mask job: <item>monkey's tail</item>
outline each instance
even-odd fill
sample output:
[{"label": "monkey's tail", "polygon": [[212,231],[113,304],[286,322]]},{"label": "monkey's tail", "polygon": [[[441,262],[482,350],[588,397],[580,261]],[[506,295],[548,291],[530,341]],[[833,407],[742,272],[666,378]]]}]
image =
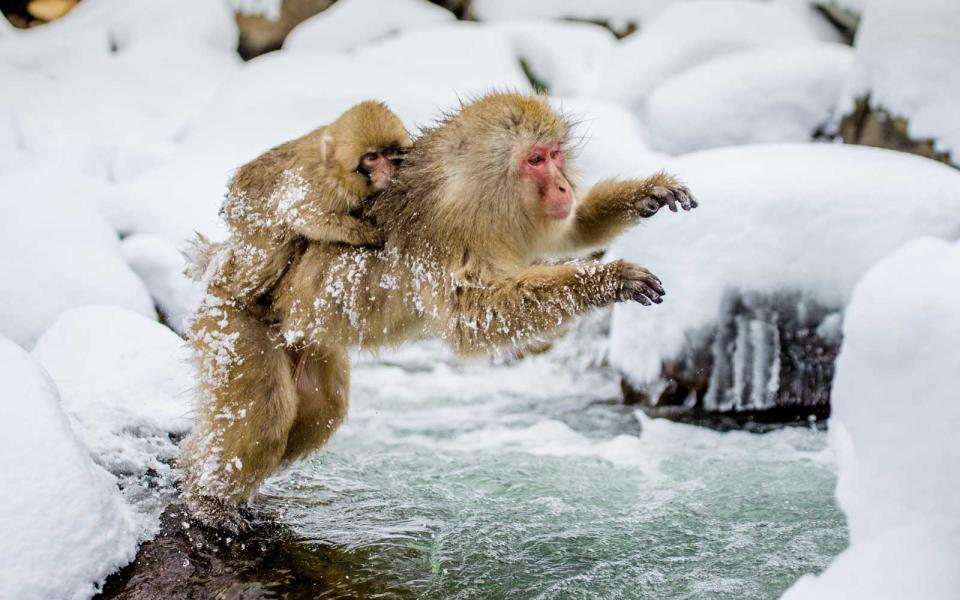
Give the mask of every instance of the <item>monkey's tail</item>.
[{"label": "monkey's tail", "polygon": [[187,247],[181,251],[185,259],[185,265],[184,274],[191,279],[198,282],[208,281],[212,275],[211,269],[219,265],[218,255],[223,247],[224,243],[215,243],[199,232],[195,232],[195,238],[189,241]]}]

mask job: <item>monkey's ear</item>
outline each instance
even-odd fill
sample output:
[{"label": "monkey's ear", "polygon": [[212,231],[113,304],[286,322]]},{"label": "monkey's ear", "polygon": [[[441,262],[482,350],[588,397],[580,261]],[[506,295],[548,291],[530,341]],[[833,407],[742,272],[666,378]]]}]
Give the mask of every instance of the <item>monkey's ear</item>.
[{"label": "monkey's ear", "polygon": [[320,153],[322,161],[326,164],[330,164],[333,160],[334,150],[334,139],[332,135],[326,132],[321,138],[320,143]]}]

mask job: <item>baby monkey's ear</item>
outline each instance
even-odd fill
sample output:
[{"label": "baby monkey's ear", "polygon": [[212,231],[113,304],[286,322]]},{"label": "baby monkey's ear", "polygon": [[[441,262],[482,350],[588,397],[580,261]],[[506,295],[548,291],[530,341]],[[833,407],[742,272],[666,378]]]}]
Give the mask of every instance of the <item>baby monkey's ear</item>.
[{"label": "baby monkey's ear", "polygon": [[334,140],[333,135],[329,133],[325,133],[321,138],[320,143],[320,150],[321,160],[328,165],[332,164],[334,157]]}]

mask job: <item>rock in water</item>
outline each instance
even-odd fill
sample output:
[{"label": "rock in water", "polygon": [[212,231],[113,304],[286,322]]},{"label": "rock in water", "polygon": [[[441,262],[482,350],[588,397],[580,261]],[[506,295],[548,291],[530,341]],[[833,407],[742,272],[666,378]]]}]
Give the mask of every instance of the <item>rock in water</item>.
[{"label": "rock in water", "polygon": [[623,389],[626,402],[640,405],[648,414],[724,428],[743,427],[762,430],[770,424],[825,419],[830,413],[830,387],[833,375],[833,366],[840,344],[840,314],[799,294],[728,294],[723,303],[720,318],[710,334],[702,337],[681,359],[664,364],[661,382],[637,388],[624,379]]}]

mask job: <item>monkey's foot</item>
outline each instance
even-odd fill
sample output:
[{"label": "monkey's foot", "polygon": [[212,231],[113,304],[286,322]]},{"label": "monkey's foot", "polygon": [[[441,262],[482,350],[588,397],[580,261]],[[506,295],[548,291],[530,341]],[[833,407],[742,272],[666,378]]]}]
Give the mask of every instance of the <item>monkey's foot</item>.
[{"label": "monkey's foot", "polygon": [[242,508],[211,496],[198,496],[187,499],[187,507],[193,518],[201,525],[210,529],[238,535],[249,531],[251,527],[250,522]]},{"label": "monkey's foot", "polygon": [[657,304],[661,303],[665,292],[659,279],[643,267],[623,261],[620,266],[620,288],[618,292],[618,301],[633,300],[644,305]]},{"label": "monkey's foot", "polygon": [[684,210],[688,211],[698,207],[697,202],[688,188],[671,177],[665,175],[652,189],[647,196],[640,201],[639,208],[641,216],[645,218],[651,217],[658,212],[660,208],[667,206],[673,212],[678,212],[678,206]]}]

